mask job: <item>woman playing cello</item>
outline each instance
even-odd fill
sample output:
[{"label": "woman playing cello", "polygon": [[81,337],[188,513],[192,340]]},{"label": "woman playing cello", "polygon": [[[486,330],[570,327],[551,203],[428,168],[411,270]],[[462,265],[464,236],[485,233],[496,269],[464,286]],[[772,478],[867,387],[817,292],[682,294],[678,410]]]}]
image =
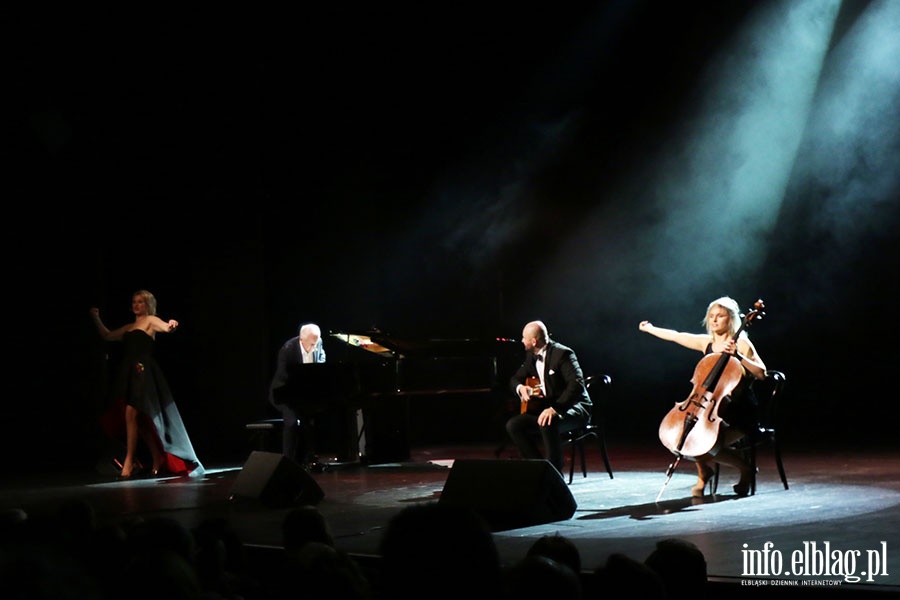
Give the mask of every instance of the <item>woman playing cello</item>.
[{"label": "woman playing cello", "polygon": [[719,415],[727,425],[719,428],[716,446],[720,448],[714,457],[709,454],[694,457],[698,470],[698,482],[692,489],[692,496],[702,496],[714,472],[709,463],[716,462],[732,466],[740,470],[740,480],[734,487],[735,494],[745,496],[749,493],[751,478],[750,465],[738,454],[730,446],[758,427],[758,409],[751,385],[753,380],[765,378],[766,367],[746,333],[741,328],[742,321],[738,303],[732,298],[724,296],[709,303],[703,323],[706,334],[694,334],[657,327],[646,321],[640,322],[639,329],[666,341],[670,341],[704,354],[723,353],[732,355],[739,361],[742,369],[741,383],[731,392],[731,401],[722,405]]}]

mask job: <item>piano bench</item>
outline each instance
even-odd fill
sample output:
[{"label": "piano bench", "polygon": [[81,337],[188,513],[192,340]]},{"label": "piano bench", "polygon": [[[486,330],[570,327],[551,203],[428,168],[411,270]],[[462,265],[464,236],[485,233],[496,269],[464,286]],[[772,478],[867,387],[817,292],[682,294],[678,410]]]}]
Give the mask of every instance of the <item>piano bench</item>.
[{"label": "piano bench", "polygon": [[245,424],[245,428],[250,434],[250,440],[255,449],[262,451],[280,451],[281,443],[280,438],[276,440],[274,435],[280,432],[283,422],[283,418],[270,418],[250,422]]}]

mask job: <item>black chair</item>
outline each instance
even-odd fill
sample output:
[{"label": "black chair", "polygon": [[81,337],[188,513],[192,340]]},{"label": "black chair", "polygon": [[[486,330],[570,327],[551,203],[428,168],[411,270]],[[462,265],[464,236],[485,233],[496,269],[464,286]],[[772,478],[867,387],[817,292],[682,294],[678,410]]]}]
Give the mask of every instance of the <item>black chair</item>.
[{"label": "black chair", "polygon": [[594,376],[588,376],[585,380],[586,386],[591,393],[592,407],[592,415],[588,422],[585,426],[563,434],[563,442],[571,447],[569,475],[568,484],[572,483],[574,474],[576,451],[580,458],[583,477],[587,477],[587,469],[584,444],[593,437],[599,443],[601,452],[609,477],[613,479],[613,472],[610,465],[606,447],[601,408],[606,397],[610,392],[612,381],[611,376],[604,374]]},{"label": "black chair", "polygon": [[[766,443],[771,443],[777,468],[785,490],[789,488],[782,460],[780,440],[777,434],[778,418],[778,405],[786,379],[784,373],[769,369],[764,380],[757,382],[754,386],[759,404],[760,423],[757,431],[752,432],[734,444],[732,448],[742,453],[748,462],[751,470],[750,495],[755,494],[756,488],[757,458],[757,448]],[[712,489],[714,495],[717,491],[719,476],[719,464],[716,463]]]}]

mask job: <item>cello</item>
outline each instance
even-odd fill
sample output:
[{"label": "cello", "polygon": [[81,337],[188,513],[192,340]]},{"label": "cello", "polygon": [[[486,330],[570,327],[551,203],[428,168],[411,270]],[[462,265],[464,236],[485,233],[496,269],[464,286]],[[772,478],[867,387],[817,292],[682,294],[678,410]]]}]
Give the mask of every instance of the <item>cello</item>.
[{"label": "cello", "polygon": [[[696,365],[691,382],[693,387],[687,399],[676,404],[663,419],[659,428],[659,438],[663,445],[677,457],[667,471],[666,484],[681,458],[694,458],[708,454],[714,456],[720,450],[719,429],[723,419],[718,414],[723,402],[730,402],[731,394],[743,378],[743,367],[734,355],[723,353],[706,354]],[[742,331],[755,319],[762,318],[764,306],[763,300],[757,300],[753,308],[743,317],[741,325],[732,338],[736,343]]]}]

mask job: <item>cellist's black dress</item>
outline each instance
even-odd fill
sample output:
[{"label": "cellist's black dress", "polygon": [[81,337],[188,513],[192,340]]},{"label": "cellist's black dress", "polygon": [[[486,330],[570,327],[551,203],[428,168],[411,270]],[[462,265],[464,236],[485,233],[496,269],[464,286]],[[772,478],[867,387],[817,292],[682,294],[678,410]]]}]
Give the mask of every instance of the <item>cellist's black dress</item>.
[{"label": "cellist's black dress", "polygon": [[152,422],[166,456],[166,468],[171,473],[195,476],[204,473],[204,468],[197,457],[164,375],[153,357],[154,338],[142,330],[136,329],[125,333],[122,337],[123,347],[123,357],[114,385],[115,398],[125,404],[133,406],[141,413],[141,418],[147,418]]}]

